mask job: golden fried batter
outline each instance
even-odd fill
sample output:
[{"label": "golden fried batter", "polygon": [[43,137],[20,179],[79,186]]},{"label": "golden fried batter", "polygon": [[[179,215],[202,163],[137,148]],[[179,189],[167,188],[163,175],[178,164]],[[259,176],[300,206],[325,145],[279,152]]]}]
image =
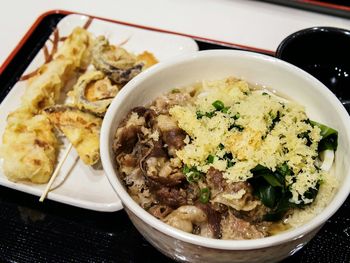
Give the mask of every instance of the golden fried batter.
[{"label": "golden fried batter", "polygon": [[99,150],[99,138],[102,119],[90,113],[82,111],[77,108],[72,106],[62,105],[55,105],[44,110],[46,114],[50,120],[68,139],[74,146],[83,162],[88,165],[92,165],[98,162],[100,157]]},{"label": "golden fried batter", "polygon": [[137,56],[136,60],[139,62],[145,63],[144,64],[144,69],[148,68],[158,63],[158,61],[154,56],[153,54],[147,51],[144,51],[144,52],[138,55]]},{"label": "golden fried batter", "polygon": [[34,113],[38,113],[42,109],[55,104],[60,96],[61,91],[67,82],[78,70],[85,69],[89,64],[91,57],[91,50],[92,40],[89,32],[83,29],[78,27],[72,33],[66,40],[55,55],[52,61],[42,66],[36,75],[28,80],[28,85],[22,98],[22,105],[26,107]]},{"label": "golden fried batter", "polygon": [[123,86],[134,77],[140,73],[143,69],[144,63],[137,61],[135,54],[130,53],[121,47],[117,47],[113,45],[110,45],[109,41],[103,36],[96,37],[92,51],[92,64],[94,65],[95,69],[101,71],[108,76],[111,81],[116,84]]},{"label": "golden fried batter", "polygon": [[[0,154],[3,159],[3,169],[6,176],[13,181],[28,180],[34,183],[47,183],[57,163],[58,141],[54,132],[54,125],[63,132],[76,149],[81,159],[88,165],[93,165],[99,161],[99,137],[102,119],[93,114],[103,116],[113,98],[124,84],[143,70],[158,62],[150,52],[145,52],[137,56],[128,52],[122,48],[109,45],[108,40],[103,37],[94,40],[90,33],[84,29],[77,27],[73,31],[59,48],[51,61],[41,67],[34,76],[27,81],[27,86],[19,108],[8,116],[7,124],[3,137],[3,143],[0,147]],[[71,93],[74,100],[75,106],[62,106],[56,105],[69,81],[85,70],[93,61],[95,68],[102,71],[88,72],[81,76]]]},{"label": "golden fried batter", "polygon": [[45,107],[56,104],[62,89],[70,78],[74,75],[76,71],[86,68],[90,61],[90,47],[92,42],[90,34],[85,30],[81,28],[76,28],[59,49],[52,61],[42,66],[36,75],[28,80],[28,85],[22,98],[22,103],[18,109],[11,113],[8,117],[8,122],[3,137],[3,143],[0,147],[0,151],[3,158],[3,167],[4,173],[9,179],[14,181],[23,180],[29,180],[35,183],[46,183],[49,179],[54,169],[57,158],[57,149],[58,145],[57,140],[53,131],[53,127],[45,115],[41,115],[41,110]]},{"label": "golden fried batter", "polygon": [[1,148],[1,155],[4,157],[3,170],[6,176],[13,181],[24,180],[28,180],[34,183],[46,183],[49,179],[52,173],[56,160],[58,142],[53,131],[52,126],[46,116],[40,114],[34,115],[23,108],[19,108],[8,116],[6,129],[3,135],[3,144]]},{"label": "golden fried batter", "polygon": [[78,80],[70,94],[74,98],[74,103],[78,108],[83,110],[87,110],[96,114],[100,116],[103,116],[107,110],[108,107],[119,90],[118,85],[112,85],[110,80],[100,71],[91,71],[82,75]]}]

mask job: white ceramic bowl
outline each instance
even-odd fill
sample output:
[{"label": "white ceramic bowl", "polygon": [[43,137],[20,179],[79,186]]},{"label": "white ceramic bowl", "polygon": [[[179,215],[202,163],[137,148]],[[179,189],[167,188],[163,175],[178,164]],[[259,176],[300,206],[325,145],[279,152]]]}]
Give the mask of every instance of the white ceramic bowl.
[{"label": "white ceramic bowl", "polygon": [[[111,105],[104,119],[101,132],[101,158],[104,169],[112,186],[119,196],[125,209],[133,223],[143,236],[160,251],[178,261],[199,262],[272,262],[280,260],[295,252],[308,242],[317,232],[328,218],[332,216],[345,200],[349,193],[350,185],[350,152],[346,149],[350,144],[350,119],[348,114],[336,97],[320,82],[307,73],[292,65],[272,57],[249,52],[226,50],[216,50],[199,52],[158,64],[129,82],[118,95]],[[233,240],[218,240],[206,238],[186,233],[176,229],[160,221],[141,208],[128,194],[123,184],[118,178],[118,174],[115,168],[115,159],[111,148],[114,135],[119,123],[133,107],[149,104],[158,96],[167,92],[176,87],[188,85],[200,80],[214,80],[230,76],[235,76],[253,83],[261,84],[273,89],[306,106],[307,113],[310,118],[335,128],[339,133],[338,149],[336,154],[335,167],[335,174],[340,182],[340,186],[335,196],[323,212],[301,227],[273,236],[261,239],[237,241]]]}]

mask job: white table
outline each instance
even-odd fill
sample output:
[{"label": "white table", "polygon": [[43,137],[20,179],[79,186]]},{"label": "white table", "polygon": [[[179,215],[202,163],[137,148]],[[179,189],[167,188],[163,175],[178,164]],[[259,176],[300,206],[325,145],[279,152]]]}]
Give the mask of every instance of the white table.
[{"label": "white table", "polygon": [[303,28],[315,26],[332,26],[350,29],[350,19],[341,18],[257,1],[247,0],[124,0],[42,0],[0,0],[0,30],[1,34],[0,57],[0,65],[2,65],[16,45],[39,16],[47,11],[60,9],[82,13],[166,30],[247,46],[266,50],[275,51],[278,45],[287,35]]}]

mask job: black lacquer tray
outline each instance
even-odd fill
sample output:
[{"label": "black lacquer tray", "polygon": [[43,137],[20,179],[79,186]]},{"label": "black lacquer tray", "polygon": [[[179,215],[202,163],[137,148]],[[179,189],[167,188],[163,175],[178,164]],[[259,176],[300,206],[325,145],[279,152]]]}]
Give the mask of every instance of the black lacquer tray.
[{"label": "black lacquer tray", "polygon": [[[0,186],[0,262],[172,262],[172,260],[164,256],[149,244],[135,229],[124,211],[110,213],[102,212],[95,212],[62,204],[48,200],[40,204],[37,197]],[[350,262],[350,197],[338,212],[329,220],[313,240],[302,249],[284,261],[284,263],[345,262]],[[17,49],[5,63],[0,78],[0,103],[6,95],[20,77],[25,69],[53,31],[58,23],[68,12],[57,11],[48,13],[31,29]],[[224,43],[214,43],[195,38],[200,49],[236,48],[240,46],[228,45]]]},{"label": "black lacquer tray", "polygon": [[305,10],[310,11],[346,18],[350,18],[350,2],[347,0],[257,0],[260,1],[270,2],[272,3],[287,6]]}]

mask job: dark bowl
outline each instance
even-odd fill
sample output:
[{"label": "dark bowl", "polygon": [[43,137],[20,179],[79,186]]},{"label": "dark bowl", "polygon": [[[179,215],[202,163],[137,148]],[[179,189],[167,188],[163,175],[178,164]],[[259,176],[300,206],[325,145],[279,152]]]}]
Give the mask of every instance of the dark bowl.
[{"label": "dark bowl", "polygon": [[292,34],[283,40],[278,47],[276,52],[276,56],[281,59],[293,64],[306,71],[315,77],[328,87],[338,98],[350,113],[350,31],[345,29],[330,27],[314,27],[301,30]]}]

